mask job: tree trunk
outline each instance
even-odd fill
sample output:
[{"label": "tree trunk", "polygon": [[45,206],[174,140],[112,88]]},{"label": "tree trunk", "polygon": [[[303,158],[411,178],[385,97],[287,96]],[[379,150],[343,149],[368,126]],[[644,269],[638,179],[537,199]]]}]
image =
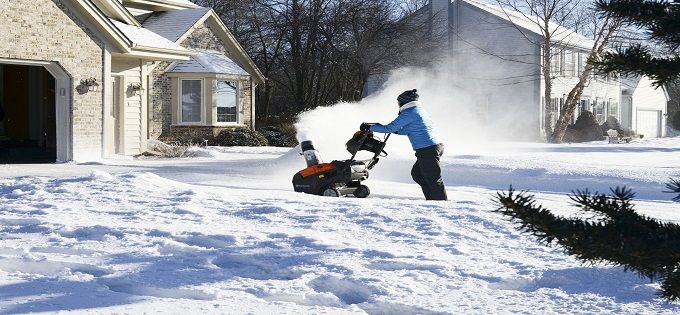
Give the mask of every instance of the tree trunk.
[{"label": "tree trunk", "polygon": [[545,38],[544,44],[543,55],[543,68],[542,66],[543,78],[545,87],[544,92],[544,133],[548,142],[552,133],[551,125],[552,121],[553,110],[551,102],[552,90],[551,63],[552,56],[551,55],[551,51],[552,45],[549,33]]},{"label": "tree trunk", "polygon": [[557,122],[554,130],[550,137],[550,142],[555,143],[562,143],[567,127],[572,119],[576,107],[579,103],[582,93],[589,81],[590,76],[592,73],[592,67],[588,66],[580,76],[579,80],[575,87],[570,91],[565,102],[565,106],[563,109]]},{"label": "tree trunk", "polygon": [[594,45],[589,53],[588,60],[583,72],[579,77],[579,81],[568,95],[564,109],[561,113],[557,123],[553,132],[550,136],[550,142],[557,143],[562,143],[567,127],[572,119],[574,111],[580,100],[582,93],[589,81],[594,69],[590,62],[599,58],[613,35],[618,29],[620,25],[620,19],[611,20],[608,18],[604,20],[604,25],[598,32]]}]

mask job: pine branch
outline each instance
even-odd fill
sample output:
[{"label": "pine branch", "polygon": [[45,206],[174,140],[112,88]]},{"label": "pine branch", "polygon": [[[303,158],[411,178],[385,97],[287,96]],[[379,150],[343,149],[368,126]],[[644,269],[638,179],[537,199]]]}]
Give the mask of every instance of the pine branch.
[{"label": "pine branch", "polygon": [[[506,193],[497,193],[496,200],[499,206],[495,211],[509,217],[511,221],[517,223],[519,230],[537,237],[540,243],[548,245],[555,244],[565,249],[567,253],[584,262],[590,263],[599,262],[608,262],[621,266],[628,271],[633,271],[643,276],[662,282],[661,296],[673,300],[680,299],[680,225],[658,221],[639,214],[634,211],[632,202],[634,195],[631,190],[622,187],[612,190],[613,196],[598,194],[592,195],[586,191],[578,191],[570,197],[582,210],[604,215],[607,219],[594,222],[590,222],[577,218],[565,218],[556,216],[541,206],[536,204],[534,196],[524,192],[516,193],[512,188]],[[679,183],[672,183],[672,189],[679,188]]]},{"label": "pine branch", "polygon": [[657,16],[667,14],[672,4],[668,1],[662,0],[658,1],[640,0],[596,0],[596,8],[600,11],[604,11],[606,16],[617,16],[626,18],[636,22],[650,24],[654,22]]},{"label": "pine branch", "polygon": [[667,0],[597,0],[596,6],[603,16],[610,18],[620,18],[624,23],[647,31],[647,39],[661,44],[666,50],[665,56],[653,53],[648,47],[644,47],[638,44],[625,49],[620,48],[613,52],[606,52],[602,59],[594,62],[595,66],[601,74],[619,73],[625,75],[645,75],[652,79],[655,86],[659,87],[674,82],[680,82],[680,56],[678,51],[680,47],[680,5]]},{"label": "pine branch", "polygon": [[624,75],[642,74],[647,76],[653,81],[656,86],[661,86],[676,81],[680,81],[680,56],[677,55],[673,57],[665,58],[655,56],[646,48],[639,45],[636,45],[625,49],[619,49],[614,52],[606,52],[601,60],[593,60],[593,64],[599,72],[604,74],[617,73]]},{"label": "pine branch", "polygon": [[666,187],[670,190],[669,193],[678,193],[678,196],[674,197],[672,200],[676,202],[680,202],[680,179],[670,179],[670,180],[666,185]]}]

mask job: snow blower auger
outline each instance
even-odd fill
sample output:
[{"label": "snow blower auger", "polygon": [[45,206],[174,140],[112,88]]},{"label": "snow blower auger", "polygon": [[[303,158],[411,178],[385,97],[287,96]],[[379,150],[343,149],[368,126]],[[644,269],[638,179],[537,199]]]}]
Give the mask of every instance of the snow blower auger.
[{"label": "snow blower auger", "polygon": [[[358,198],[367,198],[370,194],[370,189],[361,182],[368,179],[370,170],[378,163],[380,157],[388,156],[384,149],[390,135],[388,134],[382,139],[375,137],[372,131],[358,131],[346,144],[346,149],[352,155],[350,159],[344,160],[335,160],[330,163],[321,163],[321,157],[311,141],[305,141],[301,143],[302,154],[305,158],[308,167],[295,174],[292,181],[295,191],[310,194],[333,197],[353,195]],[[374,154],[370,160],[356,160],[356,154],[361,151],[367,151]]]}]

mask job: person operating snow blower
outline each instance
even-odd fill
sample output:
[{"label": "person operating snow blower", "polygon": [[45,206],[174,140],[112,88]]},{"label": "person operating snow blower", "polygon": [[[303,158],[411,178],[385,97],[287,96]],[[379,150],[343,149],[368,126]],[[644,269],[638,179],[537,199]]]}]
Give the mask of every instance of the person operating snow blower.
[{"label": "person operating snow blower", "polygon": [[387,125],[364,123],[360,124],[360,130],[382,133],[394,133],[407,136],[414,150],[417,160],[413,166],[411,172],[413,180],[420,185],[427,200],[447,200],[447,195],[441,174],[440,159],[444,150],[444,145],[436,136],[433,131],[433,126],[429,115],[418,100],[419,96],[416,89],[404,91],[398,98],[399,112],[396,119]]}]

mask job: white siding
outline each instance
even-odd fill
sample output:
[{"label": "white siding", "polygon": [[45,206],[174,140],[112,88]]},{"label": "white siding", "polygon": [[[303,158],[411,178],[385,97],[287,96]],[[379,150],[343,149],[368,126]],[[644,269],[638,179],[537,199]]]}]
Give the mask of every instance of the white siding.
[{"label": "white siding", "polygon": [[464,78],[465,89],[476,95],[477,103],[488,103],[486,120],[490,122],[485,128],[489,128],[488,132],[502,138],[517,140],[529,140],[538,138],[540,131],[541,112],[540,107],[540,48],[528,39],[514,26],[506,21],[466,3],[455,2],[453,12],[453,25],[458,34],[454,35],[453,54],[456,58],[456,73]]},{"label": "white siding", "polygon": [[144,88],[143,74],[144,76],[144,66],[141,60],[134,60],[120,59],[113,61],[112,68],[112,73],[121,76],[121,82],[123,91],[123,98],[121,101],[122,108],[120,112],[122,117],[119,120],[122,140],[120,153],[124,155],[134,155],[141,154],[144,149],[146,134],[144,122],[145,118],[146,104],[144,94],[134,93],[130,87],[134,84],[141,84]]},{"label": "white siding", "polygon": [[[633,129],[639,133],[644,127],[638,125],[640,120],[636,117],[639,111],[660,111],[662,116],[667,113],[666,109],[667,101],[665,92],[660,88],[654,88],[650,79],[646,77],[642,77],[639,82],[633,93],[632,100],[632,108],[633,106],[632,115],[632,121],[634,124]],[[666,119],[661,119],[661,136],[665,136],[666,123]]]}]

